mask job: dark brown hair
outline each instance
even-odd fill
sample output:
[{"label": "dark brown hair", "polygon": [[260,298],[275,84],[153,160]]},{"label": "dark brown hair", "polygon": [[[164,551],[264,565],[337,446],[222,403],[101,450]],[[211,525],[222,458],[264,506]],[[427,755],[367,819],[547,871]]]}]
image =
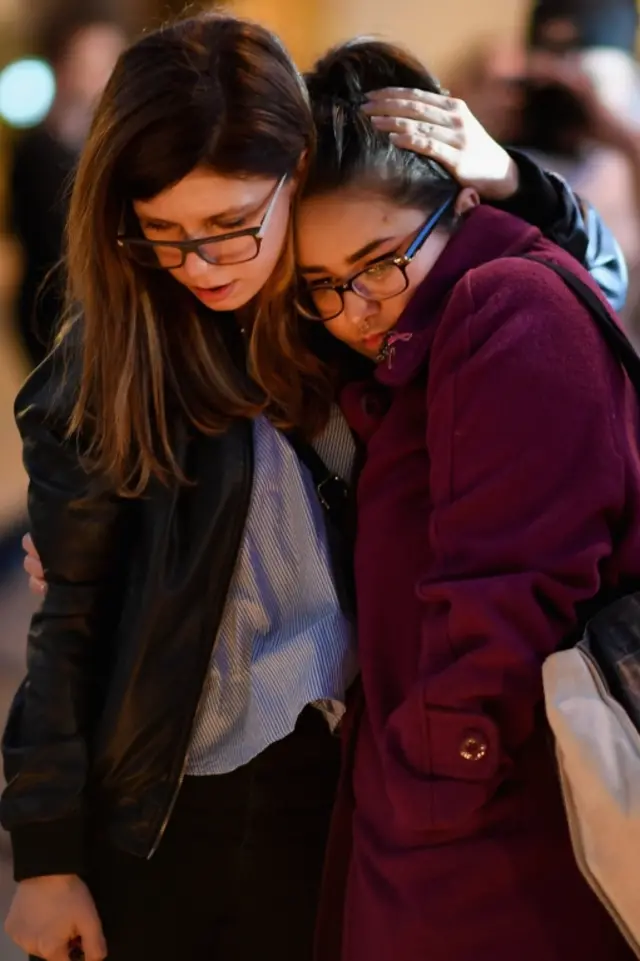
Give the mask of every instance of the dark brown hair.
[{"label": "dark brown hair", "polygon": [[[108,475],[121,495],[139,495],[153,475],[164,480],[182,476],[173,451],[172,426],[174,413],[207,434],[225,430],[232,419],[266,413],[281,426],[298,426],[309,434],[320,427],[328,411],[329,386],[321,363],[297,341],[291,297],[294,262],[290,235],[271,279],[258,297],[247,362],[252,382],[233,360],[228,345],[229,318],[203,311],[190,293],[167,274],[138,267],[123,257],[115,241],[123,220],[131,217],[133,199],[150,199],[201,165],[223,174],[281,177],[296,172],[302,155],[313,148],[313,128],[304,83],[280,41],[264,27],[227,15],[209,14],[183,20],[146,35],[122,55],[100,103],[79,166],[72,195],[68,227],[69,303],[75,306],[77,319],[67,322],[77,333],[66,342],[80,343],[81,375],[69,430],[90,437],[87,454],[91,466]],[[273,314],[278,314],[280,335],[268,336]]]},{"label": "dark brown hair", "polygon": [[379,191],[398,205],[423,208],[428,211],[436,207],[457,188],[452,176],[435,161],[394,145],[387,134],[379,132],[360,108],[367,98],[367,92],[388,87],[414,88],[436,93],[442,92],[438,82],[419,60],[399,46],[370,38],[356,38],[330,50],[306,77],[316,134],[317,151],[306,180],[305,191],[306,196],[319,196],[354,184]]},{"label": "dark brown hair", "polygon": [[[394,145],[387,134],[377,131],[361,108],[367,97],[367,92],[388,87],[406,87],[441,93],[440,85],[420,61],[402,48],[390,43],[364,37],[345,42],[326,53],[305,77],[310,98],[316,138],[316,150],[311,160],[303,188],[302,198],[322,196],[352,185],[381,194],[400,206],[415,207],[429,213],[458,190],[452,176],[436,162]],[[337,381],[363,377],[371,372],[371,364],[330,334],[323,325],[298,317],[297,332],[333,373]],[[285,341],[291,336],[289,326],[283,324],[277,315],[272,315],[274,329]],[[453,211],[441,220],[444,227],[453,225]]]}]

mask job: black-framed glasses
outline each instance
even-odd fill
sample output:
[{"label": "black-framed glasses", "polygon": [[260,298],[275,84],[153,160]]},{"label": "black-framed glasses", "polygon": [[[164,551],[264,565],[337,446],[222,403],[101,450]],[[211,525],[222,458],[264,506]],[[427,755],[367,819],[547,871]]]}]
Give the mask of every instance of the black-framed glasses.
[{"label": "black-framed glasses", "polygon": [[117,243],[131,259],[142,266],[158,269],[171,270],[183,267],[188,255],[194,253],[207,263],[213,265],[227,265],[244,263],[256,259],[260,253],[261,245],[281,190],[289,175],[284,175],[276,184],[266,210],[259,225],[215,236],[181,241],[155,241],[140,237],[118,236]]},{"label": "black-framed glasses", "polygon": [[429,218],[420,230],[403,255],[390,256],[363,269],[342,284],[332,284],[326,281],[304,285],[296,300],[296,305],[300,313],[308,319],[325,323],[338,317],[344,311],[344,294],[350,291],[366,300],[379,301],[393,298],[406,290],[409,285],[406,269],[421,249],[442,218],[455,202],[457,194],[450,196]]}]

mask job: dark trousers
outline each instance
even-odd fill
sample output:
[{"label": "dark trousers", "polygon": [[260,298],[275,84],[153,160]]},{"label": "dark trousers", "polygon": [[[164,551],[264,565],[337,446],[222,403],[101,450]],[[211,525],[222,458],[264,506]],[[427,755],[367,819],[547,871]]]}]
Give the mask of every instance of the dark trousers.
[{"label": "dark trousers", "polygon": [[294,733],[237,771],[223,775],[186,778],[159,849],[148,862],[110,848],[98,853],[90,884],[101,916],[111,961],[311,961],[316,913],[326,840],[339,769],[339,739],[331,735],[319,711],[307,707]]}]

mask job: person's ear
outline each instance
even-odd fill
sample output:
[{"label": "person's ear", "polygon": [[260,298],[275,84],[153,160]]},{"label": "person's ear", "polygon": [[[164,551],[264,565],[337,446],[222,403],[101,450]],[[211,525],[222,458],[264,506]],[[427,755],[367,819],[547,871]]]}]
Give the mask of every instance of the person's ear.
[{"label": "person's ear", "polygon": [[304,178],[306,172],[309,159],[309,149],[303,150],[298,159],[292,178],[295,186],[297,187]]},{"label": "person's ear", "polygon": [[454,208],[456,216],[464,216],[480,204],[480,197],[477,191],[471,187],[465,187],[459,192]]}]

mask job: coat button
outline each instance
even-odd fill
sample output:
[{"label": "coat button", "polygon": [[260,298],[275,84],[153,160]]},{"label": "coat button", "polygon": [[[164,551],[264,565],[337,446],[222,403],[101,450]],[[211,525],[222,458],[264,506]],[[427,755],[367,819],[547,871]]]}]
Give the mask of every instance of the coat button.
[{"label": "coat button", "polygon": [[465,737],[460,746],[459,753],[464,760],[476,762],[483,760],[486,756],[488,752],[488,744],[485,738],[482,734],[475,732],[470,732]]}]

